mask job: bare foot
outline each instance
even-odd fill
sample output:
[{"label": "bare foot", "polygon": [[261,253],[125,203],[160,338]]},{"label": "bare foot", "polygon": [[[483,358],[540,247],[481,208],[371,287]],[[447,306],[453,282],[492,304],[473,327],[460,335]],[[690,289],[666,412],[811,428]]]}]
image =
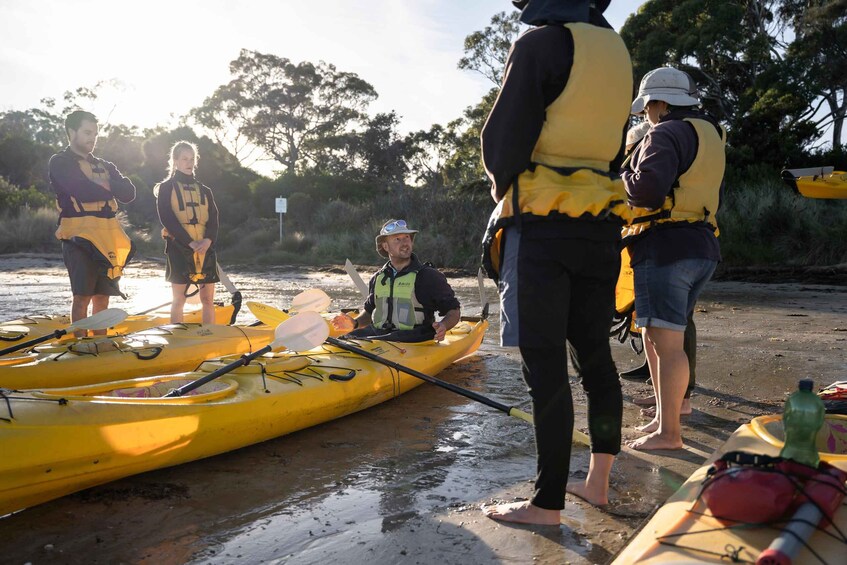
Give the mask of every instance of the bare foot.
[{"label": "bare foot", "polygon": [[655,406],[656,402],[656,398],[654,394],[646,397],[636,398],[633,401],[634,404],[642,406]]},{"label": "bare foot", "polygon": [[608,504],[608,489],[596,488],[590,488],[586,481],[582,481],[573,483],[569,482],[566,486],[566,491],[571,494],[595,506],[603,506]]},{"label": "bare foot", "polygon": [[683,445],[681,437],[671,438],[663,435],[658,432],[654,432],[647,435],[626,443],[631,448],[637,450],[661,450],[682,449]]},{"label": "bare foot", "polygon": [[555,510],[543,509],[532,504],[528,501],[514,502],[516,503],[500,504],[493,506],[483,506],[482,510],[485,515],[490,518],[501,521],[526,524],[547,525],[556,525],[560,524],[560,510]]},{"label": "bare foot", "polygon": [[659,421],[655,414],[653,418],[648,424],[635,428],[640,431],[648,434],[654,432],[658,429],[659,425]]},{"label": "bare foot", "polygon": [[[692,413],[692,409],[691,402],[689,398],[684,398],[681,406],[680,415],[689,415]],[[642,416],[655,417],[656,413],[655,405],[650,407],[642,408],[640,412]]]}]

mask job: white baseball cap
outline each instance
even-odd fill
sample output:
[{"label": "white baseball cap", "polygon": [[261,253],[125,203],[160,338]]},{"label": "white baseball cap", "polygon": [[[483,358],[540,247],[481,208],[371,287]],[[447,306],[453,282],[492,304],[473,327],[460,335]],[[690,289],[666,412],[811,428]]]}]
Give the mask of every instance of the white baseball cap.
[{"label": "white baseball cap", "polygon": [[648,72],[641,81],[638,94],[631,106],[631,113],[636,115],[643,113],[648,102],[652,100],[664,101],[673,106],[698,106],[701,102],[697,97],[697,88],[692,78],[686,72],[670,67],[662,67]]}]

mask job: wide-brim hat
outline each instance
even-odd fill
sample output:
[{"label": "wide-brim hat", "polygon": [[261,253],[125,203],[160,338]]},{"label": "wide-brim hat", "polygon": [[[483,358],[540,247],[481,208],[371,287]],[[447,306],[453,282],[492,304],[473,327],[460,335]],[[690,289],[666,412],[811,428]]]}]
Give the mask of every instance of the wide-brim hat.
[{"label": "wide-brim hat", "polygon": [[670,67],[662,67],[651,71],[644,76],[641,82],[638,94],[631,106],[631,114],[640,114],[645,111],[646,106],[649,101],[656,100],[664,101],[670,105],[684,107],[700,105],[700,101],[697,97],[697,88],[692,78],[686,72]]},{"label": "wide-brim hat", "polygon": [[377,253],[383,257],[387,258],[388,256],[387,252],[380,246],[383,239],[393,235],[410,234],[412,241],[414,241],[415,235],[419,231],[409,228],[405,220],[397,220],[393,219],[384,223],[375,239],[375,242]]}]

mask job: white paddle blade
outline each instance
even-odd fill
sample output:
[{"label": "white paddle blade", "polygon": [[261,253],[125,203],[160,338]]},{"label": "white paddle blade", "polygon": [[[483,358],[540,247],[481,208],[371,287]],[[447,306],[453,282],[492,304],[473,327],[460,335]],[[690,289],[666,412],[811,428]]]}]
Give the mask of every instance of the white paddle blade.
[{"label": "white paddle blade", "polygon": [[316,312],[306,311],[287,320],[278,325],[275,331],[275,338],[272,344],[273,348],[284,347],[293,351],[305,351],[316,347],[325,341],[329,336],[329,327],[326,321]]},{"label": "white paddle blade", "polygon": [[345,270],[358,290],[361,296],[365,299],[367,299],[369,294],[369,289],[367,284],[363,280],[349,259],[347,259],[345,263]]},{"label": "white paddle blade", "polygon": [[309,289],[297,295],[292,299],[291,310],[299,312],[322,312],[327,310],[331,304],[331,299],[325,292],[320,289]]},{"label": "white paddle blade", "polygon": [[106,329],[122,322],[128,317],[128,313],[120,308],[108,308],[81,320],[76,321],[68,326],[67,330],[71,331],[79,329],[84,330],[97,330]]}]

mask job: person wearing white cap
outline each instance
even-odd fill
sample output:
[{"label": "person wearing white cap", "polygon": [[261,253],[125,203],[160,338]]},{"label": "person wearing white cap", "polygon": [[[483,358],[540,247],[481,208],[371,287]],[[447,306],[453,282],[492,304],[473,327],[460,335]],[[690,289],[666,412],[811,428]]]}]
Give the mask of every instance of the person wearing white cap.
[{"label": "person wearing white cap", "polygon": [[[386,221],[375,239],[377,253],[389,260],[369,281],[369,294],[361,312],[355,319],[346,314],[337,315],[331,322],[337,330],[347,332],[352,337],[363,337],[405,342],[417,342],[433,339],[437,341],[443,340],[447,332],[460,321],[460,304],[444,275],[428,263],[422,263],[413,252],[414,239],[418,231],[410,228],[404,219]],[[436,311],[444,317],[440,320],[435,320]]]},{"label": "person wearing white cap", "polygon": [[669,67],[662,67],[649,72],[642,79],[638,93],[631,106],[631,114],[644,114],[651,127],[621,173],[635,217],[623,231],[624,244],[628,246],[634,275],[636,326],[642,330],[657,406],[653,420],[639,429],[647,434],[631,442],[629,446],[639,450],[683,448],[680,418],[689,377],[689,363],[684,348],[684,333],[698,296],[721,260],[716,217],[719,206],[725,166],[725,131],[714,119],[700,110],[696,86],[688,73]]},{"label": "person wearing white cap", "polygon": [[[532,27],[515,41],[508,56],[504,81],[481,135],[483,160],[496,204],[485,236],[483,261],[488,275],[497,280],[501,299],[501,345],[520,347],[522,374],[532,401],[536,450],[534,490],[528,500],[485,506],[486,516],[501,521],[545,525],[559,525],[567,492],[598,506],[608,503],[610,471],[621,447],[622,391],[608,338],[615,305],[614,289],[620,267],[620,230],[629,211],[619,175],[632,88],[632,67],[626,45],[602,15],[610,0],[519,0],[512,3],[521,10],[520,20]],[[568,367],[569,354],[587,399],[591,453],[586,479],[569,479],[574,410]]]}]

